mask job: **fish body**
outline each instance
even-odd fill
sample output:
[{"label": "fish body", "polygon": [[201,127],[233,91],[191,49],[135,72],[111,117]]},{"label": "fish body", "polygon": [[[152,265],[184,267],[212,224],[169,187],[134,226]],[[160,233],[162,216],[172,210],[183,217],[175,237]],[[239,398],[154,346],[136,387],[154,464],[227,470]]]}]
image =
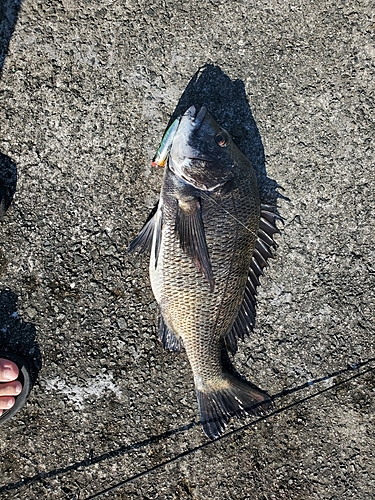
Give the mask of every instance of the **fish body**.
[{"label": "fish body", "polygon": [[[226,131],[222,129],[203,106],[198,112],[193,105],[180,119],[178,127],[174,124],[173,137],[170,142],[159,203],[138,237],[131,244],[131,249],[151,250],[150,275],[152,289],[160,309],[159,336],[165,348],[177,351],[184,346],[192,369],[203,428],[209,438],[217,438],[223,431],[231,415],[260,414],[269,409],[271,401],[268,395],[254,386],[239,379],[224,370],[221,357],[223,340],[233,353],[237,348],[237,339],[252,329],[255,317],[255,301],[256,285],[273,243],[272,236],[277,230],[275,224],[276,216],[268,211],[263,218],[255,172],[249,160],[239,151]],[[268,244],[259,238],[260,226],[267,229]]]}]

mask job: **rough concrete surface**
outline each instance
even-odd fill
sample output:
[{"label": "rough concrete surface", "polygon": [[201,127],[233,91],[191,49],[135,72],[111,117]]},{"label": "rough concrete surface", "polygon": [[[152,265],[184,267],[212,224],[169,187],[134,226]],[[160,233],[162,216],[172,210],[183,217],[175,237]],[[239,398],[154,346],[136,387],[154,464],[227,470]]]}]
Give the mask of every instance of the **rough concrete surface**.
[{"label": "rough concrete surface", "polygon": [[[374,330],[375,279],[374,221],[375,217],[374,124],[374,2],[363,0],[222,1],[64,0],[2,0],[0,7],[0,168],[19,176],[14,200],[0,225],[0,348],[7,346],[29,357],[35,384],[25,408],[0,429],[0,498],[5,499],[84,499],[101,497],[119,499],[255,499],[260,500],[345,499],[375,499],[374,380],[375,353]],[[147,258],[127,254],[126,247],[141,227],[158,196],[163,172],[149,165],[170,118],[193,101],[206,104],[219,123],[226,127],[257,168],[263,200],[276,203],[285,221],[276,252],[258,294],[257,324],[253,336],[242,343],[233,363],[242,375],[275,396],[276,411],[266,418],[232,421],[223,439],[209,443],[200,428],[192,377],[186,355],[163,352],[156,335],[156,307],[149,284]]]}]

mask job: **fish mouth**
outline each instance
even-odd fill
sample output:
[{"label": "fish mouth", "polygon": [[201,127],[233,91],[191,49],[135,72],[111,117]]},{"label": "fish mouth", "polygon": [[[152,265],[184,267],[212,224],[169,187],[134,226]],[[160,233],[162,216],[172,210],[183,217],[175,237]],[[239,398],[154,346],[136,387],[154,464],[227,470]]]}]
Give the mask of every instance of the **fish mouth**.
[{"label": "fish mouth", "polygon": [[201,125],[202,124],[207,113],[207,110],[205,106],[202,106],[198,112],[197,109],[194,105],[191,105],[182,116],[183,117],[187,117],[189,120],[194,130],[198,130]]},{"label": "fish mouth", "polygon": [[[195,132],[200,128],[204,121],[208,112],[205,106],[198,108],[194,105],[192,105],[181,115],[180,122],[180,130],[184,130],[188,129],[188,136]],[[191,147],[189,152],[186,153],[186,157],[190,160],[202,160],[208,162],[210,161],[210,158],[196,150],[194,147]]]}]

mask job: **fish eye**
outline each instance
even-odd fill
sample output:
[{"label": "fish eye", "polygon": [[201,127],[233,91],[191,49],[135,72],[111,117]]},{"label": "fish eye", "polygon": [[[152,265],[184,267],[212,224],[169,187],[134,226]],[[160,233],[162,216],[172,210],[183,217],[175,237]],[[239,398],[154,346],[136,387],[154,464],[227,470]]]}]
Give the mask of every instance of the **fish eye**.
[{"label": "fish eye", "polygon": [[216,133],[215,139],[216,143],[221,147],[226,147],[228,144],[228,142],[226,138],[222,133],[218,133],[217,135]]}]

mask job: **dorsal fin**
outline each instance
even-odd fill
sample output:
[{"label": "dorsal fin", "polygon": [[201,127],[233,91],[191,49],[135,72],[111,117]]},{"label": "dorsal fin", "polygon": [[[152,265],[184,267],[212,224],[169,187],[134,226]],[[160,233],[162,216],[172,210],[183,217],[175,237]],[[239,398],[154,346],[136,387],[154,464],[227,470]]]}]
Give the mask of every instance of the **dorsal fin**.
[{"label": "dorsal fin", "polygon": [[280,232],[276,225],[277,220],[284,221],[280,216],[271,211],[274,207],[262,204],[261,209],[258,236],[254,250],[244,294],[244,298],[236,319],[231,329],[226,336],[226,343],[228,350],[234,354],[237,350],[237,339],[240,338],[243,340],[245,335],[248,335],[253,329],[255,324],[256,310],[256,301],[257,287],[260,283],[259,278],[263,273],[263,269],[268,266],[267,259],[273,257],[272,249],[277,245],[273,239],[274,234]]}]

